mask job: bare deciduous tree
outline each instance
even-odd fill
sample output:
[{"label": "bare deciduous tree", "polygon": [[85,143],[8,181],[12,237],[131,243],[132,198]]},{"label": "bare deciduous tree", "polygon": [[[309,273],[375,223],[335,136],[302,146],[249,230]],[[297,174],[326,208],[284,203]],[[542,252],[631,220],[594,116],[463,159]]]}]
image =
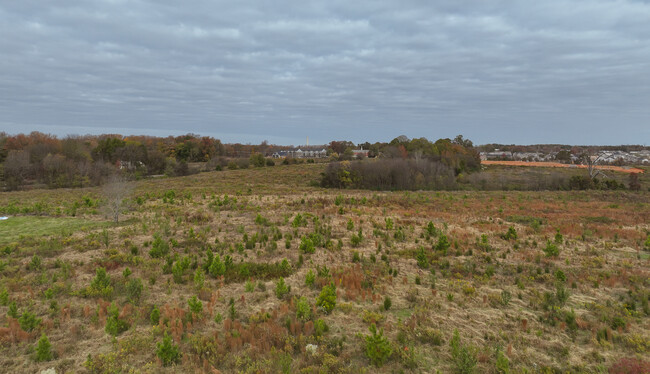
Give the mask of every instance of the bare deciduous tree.
[{"label": "bare deciduous tree", "polygon": [[598,175],[602,175],[602,176],[607,178],[608,176],[596,167],[597,163],[601,160],[601,155],[594,156],[589,152],[585,152],[582,156],[583,160],[586,162],[587,166],[588,173],[591,180],[594,180]]},{"label": "bare deciduous tree", "polygon": [[119,216],[126,207],[125,200],[131,193],[133,189],[133,185],[122,175],[117,173],[110,176],[108,182],[105,184],[103,189],[106,202],[105,208],[108,216],[112,218],[116,224],[119,220]]}]

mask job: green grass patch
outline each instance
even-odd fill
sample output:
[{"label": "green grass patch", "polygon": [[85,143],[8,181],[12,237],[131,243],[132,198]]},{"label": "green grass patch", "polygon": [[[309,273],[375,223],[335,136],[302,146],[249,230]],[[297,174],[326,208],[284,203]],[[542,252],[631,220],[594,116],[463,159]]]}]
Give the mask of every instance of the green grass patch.
[{"label": "green grass patch", "polygon": [[541,225],[545,223],[545,219],[541,218],[529,216],[517,215],[511,215],[506,218],[506,221],[514,223],[517,223],[525,225]]},{"label": "green grass patch", "polygon": [[597,216],[593,217],[583,217],[584,221],[588,222],[589,223],[596,223],[609,224],[617,222],[613,219],[609,217],[601,216]]},{"label": "green grass patch", "polygon": [[110,226],[112,222],[93,221],[77,218],[60,217],[62,218],[50,217],[28,216],[18,216],[14,217],[9,217],[9,219],[0,221],[0,244],[6,244],[17,241],[23,238],[48,236],[59,234],[66,234],[85,229]]},{"label": "green grass patch", "polygon": [[411,309],[395,309],[393,312],[394,315],[399,319],[403,320],[403,321],[409,318],[410,318],[413,313],[413,310]]}]

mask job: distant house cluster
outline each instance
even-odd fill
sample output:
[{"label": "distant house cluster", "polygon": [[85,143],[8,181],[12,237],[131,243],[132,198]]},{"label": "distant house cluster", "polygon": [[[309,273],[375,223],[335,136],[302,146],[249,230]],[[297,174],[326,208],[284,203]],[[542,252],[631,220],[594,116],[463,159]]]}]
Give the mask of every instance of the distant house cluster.
[{"label": "distant house cluster", "polygon": [[[632,151],[623,151],[618,150],[614,151],[601,151],[596,154],[591,156],[592,161],[602,164],[629,164],[646,165],[650,164],[650,150]],[[481,152],[480,155],[481,160],[498,160],[521,161],[533,161],[537,162],[550,161],[557,161],[558,152],[551,152],[547,153],[537,152],[518,152],[497,150],[490,152]],[[583,162],[579,155],[573,154],[569,154],[564,161],[570,163],[579,164]]]},{"label": "distant house cluster", "polygon": [[271,157],[274,158],[323,158],[327,157],[327,149],[304,149],[297,148],[297,149],[277,151],[272,154]]},{"label": "distant house cluster", "polygon": [[480,155],[481,160],[503,160],[526,161],[533,161],[537,162],[544,161],[551,161],[555,159],[555,154],[546,154],[538,152],[516,152],[496,150],[492,152],[481,152]]},{"label": "distant house cluster", "polygon": [[598,153],[597,158],[599,163],[610,164],[618,163],[627,164],[641,164],[646,165],[650,164],[650,150],[643,150],[641,151],[632,151],[628,152],[622,151],[602,151]]}]

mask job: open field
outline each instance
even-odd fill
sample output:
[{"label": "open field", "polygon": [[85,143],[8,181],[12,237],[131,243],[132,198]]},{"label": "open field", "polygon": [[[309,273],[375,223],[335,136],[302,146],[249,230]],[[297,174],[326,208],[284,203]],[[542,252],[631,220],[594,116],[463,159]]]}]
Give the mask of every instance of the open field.
[{"label": "open field", "polygon": [[[203,173],[186,177],[137,181],[121,224],[109,224],[101,214],[103,199],[100,188],[20,191],[0,194],[0,215],[11,215],[0,227],[0,372],[37,372],[54,366],[57,373],[303,372],[368,373],[381,372],[446,373],[474,367],[474,373],[531,373],[544,372],[605,373],[614,365],[647,365],[650,360],[650,273],[649,269],[650,195],[645,174],[641,174],[642,191],[452,191],[383,192],[313,188],[325,166],[319,163]],[[37,343],[44,333],[50,341],[52,356],[41,362]],[[495,167],[485,173],[513,173],[509,168]],[[373,339],[369,327],[374,324],[379,328]],[[165,336],[171,337],[171,346],[162,347]]]}]

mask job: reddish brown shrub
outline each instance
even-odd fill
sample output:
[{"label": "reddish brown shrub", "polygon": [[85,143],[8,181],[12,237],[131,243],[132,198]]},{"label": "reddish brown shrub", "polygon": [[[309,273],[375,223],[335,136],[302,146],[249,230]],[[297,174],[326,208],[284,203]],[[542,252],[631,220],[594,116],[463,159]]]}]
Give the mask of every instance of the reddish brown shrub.
[{"label": "reddish brown shrub", "polygon": [[638,358],[621,358],[613,365],[609,368],[608,372],[611,374],[645,374],[650,373],[650,362],[648,362]]}]

